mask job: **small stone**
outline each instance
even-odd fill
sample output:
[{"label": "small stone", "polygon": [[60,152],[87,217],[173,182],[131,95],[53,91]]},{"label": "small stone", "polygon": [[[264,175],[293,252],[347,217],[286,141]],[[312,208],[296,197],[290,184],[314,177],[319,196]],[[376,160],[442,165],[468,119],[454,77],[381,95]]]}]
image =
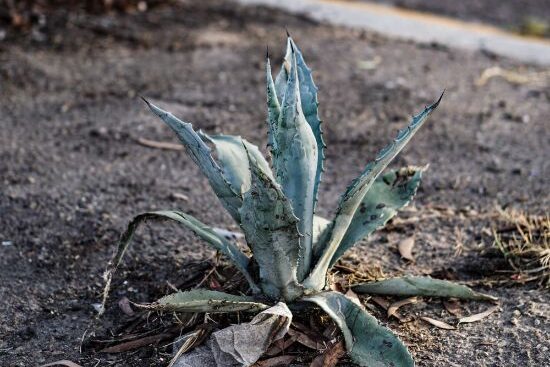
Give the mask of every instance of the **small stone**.
[{"label": "small stone", "polygon": [[2,246],[12,246],[13,244],[13,242],[9,240],[4,240],[6,241],[2,241]]}]

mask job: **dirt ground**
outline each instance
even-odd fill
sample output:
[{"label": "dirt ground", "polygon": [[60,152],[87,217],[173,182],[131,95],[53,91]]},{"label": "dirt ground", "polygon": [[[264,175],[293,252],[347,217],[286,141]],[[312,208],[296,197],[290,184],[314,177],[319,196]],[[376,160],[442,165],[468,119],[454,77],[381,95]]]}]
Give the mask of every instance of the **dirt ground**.
[{"label": "dirt ground", "polygon": [[[265,8],[244,8],[225,1],[208,0],[126,15],[74,16],[45,31],[47,42],[25,37],[0,43],[0,242],[0,366],[31,366],[66,358],[87,366],[164,366],[169,356],[161,349],[151,347],[123,354],[103,354],[81,349],[81,340],[94,314],[103,284],[101,277],[119,235],[132,215],[151,209],[181,209],[216,227],[234,227],[197,169],[182,152],[151,149],[135,142],[140,137],[161,141],[176,141],[169,130],[150,114],[138,96],[142,95],[206,131],[239,134],[263,147],[266,141],[263,61],[266,43],[274,56],[283,54],[286,26],[302,48],[320,88],[320,107],[328,147],[324,182],[321,188],[320,213],[329,217],[347,184],[408,119],[447,88],[444,100],[427,125],[398,158],[394,166],[431,164],[414,204],[390,226],[356,248],[344,261],[352,264],[360,259],[363,269],[379,267],[387,274],[424,274],[476,283],[506,268],[505,262],[490,249],[491,242],[486,234],[496,205],[542,214],[548,213],[550,165],[549,155],[550,88],[549,84],[512,84],[497,77],[479,88],[473,83],[486,68],[497,65],[527,73],[541,70],[485,54],[452,50],[440,45],[399,42],[368,33],[319,24],[300,17]],[[550,360],[550,294],[530,284],[474,286],[500,298],[500,310],[481,322],[464,325],[453,331],[437,329],[418,320],[402,324],[379,313],[380,319],[402,337],[420,366],[542,366]],[[209,260],[214,253],[187,231],[167,223],[146,225],[140,232],[115,280],[109,311],[101,324],[103,332],[123,323],[126,317],[115,304],[123,295],[134,301],[151,301],[168,290],[167,281],[172,283],[191,260]],[[438,300],[425,300],[408,308],[406,314],[453,320]],[[399,239],[416,234],[415,264],[403,262],[395,250]],[[486,310],[488,303],[463,302],[464,313]]]}]

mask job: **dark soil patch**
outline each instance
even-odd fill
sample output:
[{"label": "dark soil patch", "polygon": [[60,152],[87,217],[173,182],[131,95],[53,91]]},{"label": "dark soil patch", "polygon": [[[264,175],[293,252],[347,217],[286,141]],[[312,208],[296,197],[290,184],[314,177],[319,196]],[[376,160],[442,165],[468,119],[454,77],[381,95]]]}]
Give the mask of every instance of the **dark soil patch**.
[{"label": "dark soil patch", "polygon": [[[150,149],[136,143],[136,137],[175,142],[173,135],[148,112],[137,96],[141,94],[206,131],[241,135],[263,147],[266,141],[263,59],[267,43],[275,56],[283,52],[286,25],[302,47],[318,81],[327,145],[327,170],[321,190],[320,214],[329,216],[345,186],[410,117],[447,88],[446,97],[432,119],[397,160],[396,165],[431,163],[413,208],[401,216],[412,221],[396,223],[356,248],[345,261],[352,264],[360,260],[365,268],[380,266],[386,273],[432,274],[451,279],[477,281],[502,268],[500,257],[481,256],[490,243],[482,234],[492,223],[483,213],[491,212],[495,205],[518,207],[533,213],[546,213],[550,203],[547,180],[550,175],[548,136],[550,86],[512,85],[498,78],[479,88],[473,84],[485,68],[495,65],[537,71],[504,59],[432,46],[393,41],[368,33],[322,25],[275,10],[263,8],[245,8],[223,1],[211,0],[156,8],[145,13],[83,16],[47,30],[44,43],[21,38],[0,43],[0,117],[0,179],[0,366],[28,366],[65,358],[89,366],[122,366],[165,365],[167,357],[152,347],[121,355],[79,353],[81,338],[94,314],[93,304],[99,302],[103,273],[119,234],[133,214],[152,209],[181,209],[214,226],[234,226],[191,161],[180,152]],[[407,342],[420,366],[543,365],[550,359],[548,322],[550,298],[547,292],[526,286],[475,287],[500,297],[502,310],[481,323],[466,325],[452,332],[430,328],[419,320],[402,325],[378,315]],[[116,279],[109,313],[102,323],[103,330],[114,329],[126,320],[115,304],[123,295],[134,301],[151,301],[167,290],[166,281],[174,283],[191,260],[207,261],[213,253],[188,232],[169,224],[147,226],[141,230]],[[417,237],[415,264],[405,264],[393,250],[400,238],[415,233]],[[426,301],[410,311],[417,315],[446,316],[438,300]],[[362,70],[360,62],[378,57],[383,61],[375,70]],[[466,302],[466,311],[476,312],[488,305]],[[175,199],[173,193],[186,194],[187,200]],[[464,244],[461,254],[456,254],[457,241]]]}]

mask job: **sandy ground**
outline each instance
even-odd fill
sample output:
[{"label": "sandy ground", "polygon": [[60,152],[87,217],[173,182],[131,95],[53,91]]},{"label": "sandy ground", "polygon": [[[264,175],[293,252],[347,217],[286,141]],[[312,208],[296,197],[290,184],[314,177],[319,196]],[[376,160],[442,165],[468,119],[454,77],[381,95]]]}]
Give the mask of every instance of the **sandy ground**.
[{"label": "sandy ground", "polygon": [[[75,17],[48,30],[46,43],[25,38],[0,44],[0,179],[0,310],[0,366],[28,366],[67,358],[86,366],[165,366],[166,349],[151,347],[120,355],[108,355],[80,349],[82,336],[94,314],[92,304],[98,302],[102,284],[101,274],[114,249],[118,235],[132,215],[148,209],[179,208],[214,226],[234,227],[188,157],[181,152],[152,149],[135,143],[139,137],[163,141],[176,141],[169,131],[147,111],[137,95],[145,96],[206,131],[239,134],[265,147],[263,58],[266,43],[276,55],[282,55],[286,25],[301,46],[317,80],[328,148],[325,179],[321,188],[320,213],[329,217],[346,185],[410,117],[446,89],[446,97],[432,119],[397,160],[394,166],[431,164],[413,207],[401,217],[414,220],[395,224],[362,243],[345,261],[360,261],[364,269],[381,267],[386,274],[414,273],[467,281],[480,281],[506,266],[489,248],[492,242],[484,235],[496,205],[519,208],[535,214],[548,211],[550,88],[547,83],[514,85],[497,77],[480,88],[473,84],[486,68],[497,65],[527,72],[540,72],[535,68],[480,53],[459,52],[435,45],[398,42],[368,33],[317,24],[306,19],[263,8],[249,9],[214,0],[198,4],[184,3],[175,8],[158,8],[142,14]],[[531,285],[475,287],[501,298],[499,311],[482,322],[461,326],[455,332],[437,329],[418,320],[404,324],[379,316],[406,341],[420,366],[542,366],[550,359],[549,294]],[[189,261],[210,259],[213,252],[188,232],[167,224],[151,224],[141,230],[116,279],[110,310],[100,326],[105,332],[126,320],[114,302],[124,295],[135,301],[151,301],[168,290],[166,281],[174,282]],[[453,320],[437,300],[426,300],[407,309],[408,314]],[[416,234],[415,264],[402,262],[395,250],[399,239]],[[462,303],[465,313],[487,309],[487,303]],[[456,254],[458,243],[464,244],[462,253]],[[174,198],[175,193],[184,194],[188,199]]]}]

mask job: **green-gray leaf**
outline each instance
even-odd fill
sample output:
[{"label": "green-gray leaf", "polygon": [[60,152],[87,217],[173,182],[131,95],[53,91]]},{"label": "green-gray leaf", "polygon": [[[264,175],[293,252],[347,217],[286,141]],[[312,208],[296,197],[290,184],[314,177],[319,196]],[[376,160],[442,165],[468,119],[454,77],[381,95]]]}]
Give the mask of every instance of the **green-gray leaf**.
[{"label": "green-gray leaf", "polygon": [[273,298],[283,297],[287,300],[297,298],[301,293],[301,288],[297,283],[296,273],[299,260],[300,238],[297,227],[297,221],[289,201],[285,196],[278,185],[259,167],[253,157],[248,155],[251,174],[251,188],[243,194],[243,203],[240,209],[241,225],[247,241],[253,252],[255,261],[259,264],[261,284],[264,293]]},{"label": "green-gray leaf", "polygon": [[318,154],[317,169],[314,193],[315,197],[315,200],[317,200],[318,187],[321,181],[321,177],[324,170],[323,163],[325,158],[324,154],[324,150],[326,146],[323,139],[322,122],[318,115],[318,102],[317,93],[318,89],[313,80],[311,69],[308,67],[300,50],[294,41],[289,37],[295,51],[298,70],[298,75],[300,90],[300,96],[302,109],[305,117],[311,128],[316,140]]},{"label": "green-gray leaf", "polygon": [[113,275],[120,263],[132,239],[135,232],[141,223],[150,219],[168,219],[173,220],[187,227],[217,250],[227,256],[243,274],[248,282],[251,288],[256,294],[260,291],[247,270],[249,259],[237,246],[216,233],[214,229],[206,225],[189,215],[179,211],[155,211],[143,213],[133,218],[126,230],[122,235],[118,245],[117,251],[114,257],[111,261],[104,277],[106,281],[106,285],[104,290],[102,308],[100,314],[104,311],[104,307],[107,299]]},{"label": "green-gray leaf", "polygon": [[326,146],[323,139],[323,134],[321,125],[322,123],[318,115],[318,102],[317,93],[318,89],[313,80],[311,69],[306,65],[303,55],[298,47],[291,37],[288,37],[285,57],[280,71],[276,79],[274,86],[278,99],[282,101],[286,92],[286,87],[290,72],[293,50],[296,57],[297,69],[300,93],[301,106],[306,120],[310,126],[315,137],[317,146],[318,156],[316,175],[316,181],[314,191],[315,200],[317,200],[318,189],[324,169],[323,164],[325,158],[324,154],[324,150]]},{"label": "green-gray leaf", "polygon": [[268,163],[265,159],[256,145],[250,143],[239,136],[223,135],[208,135],[203,132],[198,133],[204,140],[213,144],[216,150],[218,159],[223,170],[224,177],[228,180],[232,188],[236,192],[241,193],[247,191],[250,187],[250,171],[248,162],[247,151],[251,154],[263,171],[271,177],[273,177]]},{"label": "green-gray leaf", "polygon": [[414,362],[406,347],[397,336],[384,326],[380,325],[376,319],[365,310],[342,294],[335,292],[325,292],[304,298],[305,301],[313,302],[323,309],[339,326],[344,336],[347,351],[354,362],[361,366],[378,367],[392,366],[397,367],[414,366]]},{"label": "green-gray leaf", "polygon": [[306,287],[320,290],[325,286],[326,274],[334,256],[339,246],[351,223],[354,216],[365,196],[374,183],[376,179],[393,159],[403,148],[412,137],[425,122],[430,114],[436,109],[442,99],[443,93],[438,101],[427,107],[419,114],[413,117],[412,122],[404,129],[399,132],[391,144],[382,149],[378,154],[374,162],[369,163],[361,175],[353,181],[341,198],[335,217],[331,225],[331,232],[327,239],[326,245],[322,245],[323,251],[313,270],[304,283]]},{"label": "green-gray leaf", "polygon": [[299,232],[302,236],[300,243],[300,262],[298,266],[298,281],[303,280],[309,271],[312,257],[312,227],[315,199],[314,195],[317,159],[317,145],[312,131],[303,114],[300,101],[299,85],[297,73],[296,57],[293,52],[291,68],[275,138],[277,148],[274,152],[273,163],[276,179],[280,184],[285,195],[290,201],[295,215],[299,218],[298,227]]},{"label": "green-gray leaf", "polygon": [[238,296],[222,292],[202,289],[196,289],[194,290],[177,292],[163,297],[156,302],[146,305],[140,305],[140,307],[159,311],[182,312],[200,312],[219,313],[245,311],[256,312],[267,309],[269,306],[255,301],[252,297]]},{"label": "green-gray leaf", "polygon": [[280,103],[277,97],[275,86],[271,72],[271,66],[268,54],[266,60],[266,68],[267,102],[268,112],[267,116],[268,132],[268,144],[270,148],[273,155],[277,148],[276,144],[275,137],[277,133],[277,129],[279,118],[281,111]]},{"label": "green-gray leaf", "polygon": [[290,70],[292,61],[292,46],[291,41],[289,36],[287,39],[286,50],[281,69],[277,75],[274,83],[276,94],[279,101],[282,102],[285,96],[288,79],[290,74]]},{"label": "green-gray leaf", "polygon": [[331,261],[330,267],[350,248],[356,243],[378,229],[384,226],[392,217],[396,215],[397,211],[408,204],[414,196],[420,184],[424,168],[408,167],[397,170],[393,170],[383,175],[379,176],[364,198],[354,216],[340,244]]},{"label": "green-gray leaf", "polygon": [[322,238],[326,233],[329,226],[331,222],[327,219],[323,217],[316,215],[315,215],[313,219],[313,237],[312,235],[313,248],[315,251],[316,246]]},{"label": "green-gray leaf", "polygon": [[223,205],[236,221],[239,222],[238,209],[241,203],[240,192],[235,192],[228,181],[224,176],[222,171],[211,155],[209,148],[195,131],[190,123],[186,123],[180,120],[170,113],[161,109],[149,102],[145,100],[151,110],[167,124],[177,135],[189,155],[198,166],[207,178],[211,186]]},{"label": "green-gray leaf", "polygon": [[358,293],[400,296],[454,297],[455,298],[465,299],[494,301],[498,299],[492,296],[474,291],[468,287],[448,281],[418,276],[404,276],[406,277],[392,278],[374,282],[358,284],[353,287],[353,290]]}]

